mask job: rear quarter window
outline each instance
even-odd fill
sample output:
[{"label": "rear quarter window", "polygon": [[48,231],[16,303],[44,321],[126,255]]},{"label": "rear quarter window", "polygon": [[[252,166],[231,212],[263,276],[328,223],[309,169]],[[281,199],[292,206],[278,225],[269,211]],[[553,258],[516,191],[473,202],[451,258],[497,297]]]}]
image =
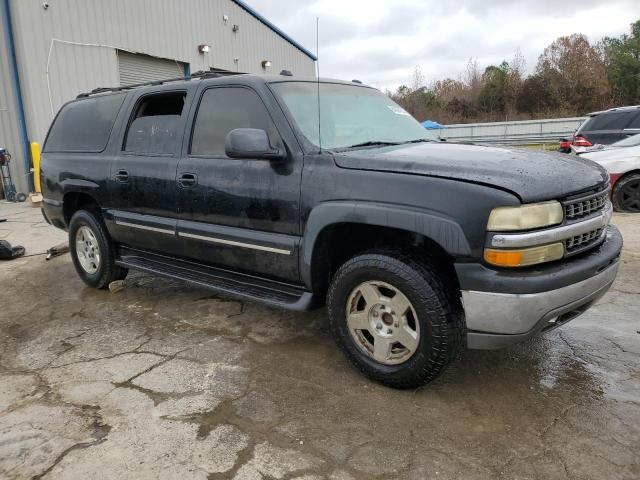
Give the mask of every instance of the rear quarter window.
[{"label": "rear quarter window", "polygon": [[637,112],[635,109],[631,111],[623,111],[605,112],[590,118],[581,126],[580,131],[618,130],[625,128],[632,119],[636,116]]},{"label": "rear quarter window", "polygon": [[100,152],[105,149],[117,115],[124,101],[126,93],[112,95],[92,97],[66,104],[60,111],[51,127],[44,146],[43,152]]}]

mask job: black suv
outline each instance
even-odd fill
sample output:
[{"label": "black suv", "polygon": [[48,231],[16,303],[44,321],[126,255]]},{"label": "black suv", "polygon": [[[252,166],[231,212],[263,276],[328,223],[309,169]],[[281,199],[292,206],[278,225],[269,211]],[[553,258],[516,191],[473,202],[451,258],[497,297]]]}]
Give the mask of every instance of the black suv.
[{"label": "black suv", "polygon": [[640,133],[640,106],[630,106],[626,107],[613,108],[605,111],[591,113],[587,115],[587,119],[581,124],[571,140],[564,140],[561,142],[560,151],[567,153],[571,153],[571,145],[578,147],[577,151],[597,144],[604,145],[609,145],[625,138]]},{"label": "black suv", "polygon": [[555,154],[440,142],[386,95],[359,83],[289,77],[242,75],[218,78],[203,77],[93,92],[63,106],[52,124],[43,148],[41,167],[45,216],[52,225],[68,230],[73,263],[84,283],[100,289],[125,276],[130,268],[163,275],[279,307],[303,311],[327,304],[331,330],[349,359],[368,376],[393,387],[414,387],[438,377],[461,348],[498,348],[518,342],[575,318],[606,292],[616,277],[622,237],[612,224],[607,172],[592,162]]}]

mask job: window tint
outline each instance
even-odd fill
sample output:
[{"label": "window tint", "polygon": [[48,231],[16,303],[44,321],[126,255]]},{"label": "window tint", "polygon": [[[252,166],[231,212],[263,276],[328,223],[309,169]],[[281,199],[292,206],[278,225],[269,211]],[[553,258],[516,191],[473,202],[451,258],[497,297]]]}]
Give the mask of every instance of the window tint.
[{"label": "window tint", "polygon": [[609,130],[619,130],[625,128],[632,117],[636,115],[637,111],[618,111],[616,112],[606,112],[590,118],[582,127],[580,131]]},{"label": "window tint", "polygon": [[252,128],[265,130],[273,144],[277,137],[277,133],[266,108],[256,93],[246,88],[227,88],[221,87],[207,90],[201,100],[193,130],[191,149],[191,155],[225,156],[225,143],[228,133],[232,130],[238,128]]},{"label": "window tint", "polygon": [[117,115],[126,95],[122,94],[92,97],[67,104],[62,108],[50,130],[44,148],[44,152],[99,152],[105,149]]},{"label": "window tint", "polygon": [[640,109],[639,109],[636,114],[635,118],[631,121],[631,123],[624,128],[629,128],[640,129]]},{"label": "window tint", "polygon": [[180,120],[184,107],[186,92],[171,92],[147,96],[138,105],[130,123],[126,136],[124,150],[131,153],[150,154],[174,154],[177,149],[177,139],[179,131]]}]

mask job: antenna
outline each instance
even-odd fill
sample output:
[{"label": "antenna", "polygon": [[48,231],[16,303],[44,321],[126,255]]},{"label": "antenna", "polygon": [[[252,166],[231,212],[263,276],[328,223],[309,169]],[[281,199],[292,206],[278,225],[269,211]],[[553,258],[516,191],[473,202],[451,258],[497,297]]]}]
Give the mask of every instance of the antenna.
[{"label": "antenna", "polygon": [[319,154],[323,153],[322,152],[321,127],[321,118],[320,95],[320,77],[319,54],[319,16],[316,19],[316,59],[317,91],[317,100],[318,122],[318,128]]}]

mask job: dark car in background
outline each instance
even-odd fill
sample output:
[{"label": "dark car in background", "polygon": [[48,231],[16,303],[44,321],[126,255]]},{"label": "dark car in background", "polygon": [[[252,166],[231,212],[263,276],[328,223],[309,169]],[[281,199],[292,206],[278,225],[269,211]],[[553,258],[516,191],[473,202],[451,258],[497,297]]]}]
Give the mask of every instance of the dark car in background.
[{"label": "dark car in background", "polygon": [[573,151],[580,154],[584,148],[585,149],[597,144],[604,145],[609,145],[632,135],[640,133],[640,106],[629,106],[614,108],[604,111],[590,113],[575,133],[573,137],[569,139],[562,139],[560,143],[560,151],[566,153]]}]

